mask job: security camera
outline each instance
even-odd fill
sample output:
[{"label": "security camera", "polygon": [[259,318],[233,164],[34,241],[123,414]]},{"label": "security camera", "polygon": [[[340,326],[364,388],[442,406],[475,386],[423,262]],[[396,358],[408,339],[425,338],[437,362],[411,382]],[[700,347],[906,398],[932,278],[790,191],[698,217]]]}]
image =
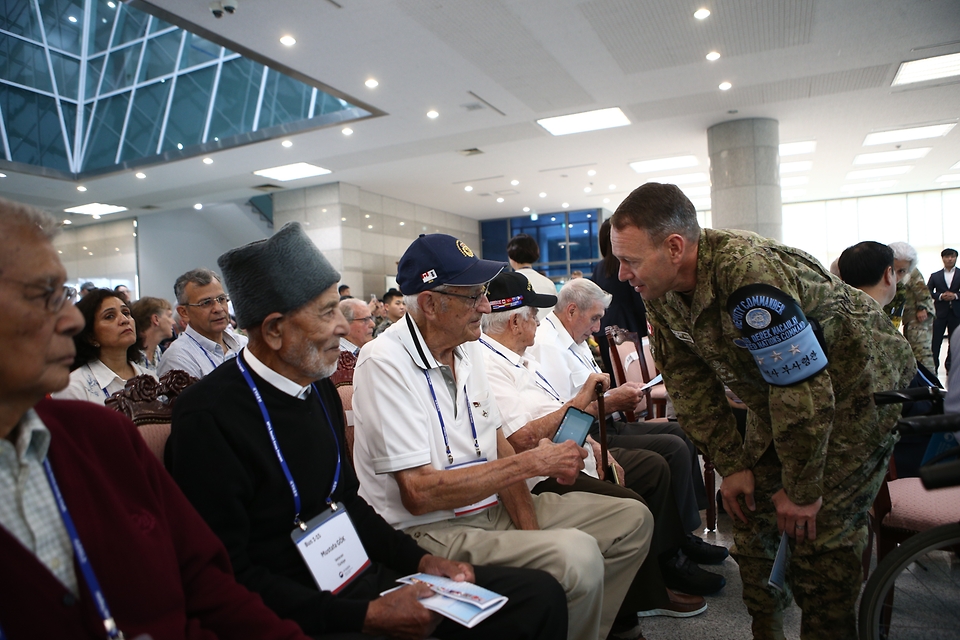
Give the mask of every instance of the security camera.
[{"label": "security camera", "polygon": [[224,13],[224,8],[222,2],[218,0],[215,0],[210,3],[209,7],[212,14],[215,18],[219,19],[223,17]]},{"label": "security camera", "polygon": [[223,10],[230,14],[232,14],[237,10],[238,6],[238,0],[222,0]]}]

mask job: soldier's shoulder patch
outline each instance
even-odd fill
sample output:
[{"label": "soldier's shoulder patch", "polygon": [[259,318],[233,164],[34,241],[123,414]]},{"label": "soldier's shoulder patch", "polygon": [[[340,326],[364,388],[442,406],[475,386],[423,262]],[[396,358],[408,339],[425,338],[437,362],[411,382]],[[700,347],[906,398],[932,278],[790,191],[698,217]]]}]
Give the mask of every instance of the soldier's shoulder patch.
[{"label": "soldier's shoulder patch", "polygon": [[796,300],[776,287],[765,284],[755,284],[741,287],[727,299],[727,310],[735,327],[740,331],[742,338],[733,341],[736,345],[750,350],[755,363],[765,381],[776,386],[789,386],[803,381],[815,375],[827,367],[827,358],[811,324],[806,317]]}]

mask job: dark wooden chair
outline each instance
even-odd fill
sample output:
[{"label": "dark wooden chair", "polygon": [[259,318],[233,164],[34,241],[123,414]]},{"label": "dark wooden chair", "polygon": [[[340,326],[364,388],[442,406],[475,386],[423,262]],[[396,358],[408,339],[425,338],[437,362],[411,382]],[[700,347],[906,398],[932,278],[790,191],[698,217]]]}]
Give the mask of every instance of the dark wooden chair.
[{"label": "dark wooden chair", "polygon": [[173,403],[184,389],[198,381],[182,370],[172,370],[161,376],[159,380],[149,375],[141,375],[127,380],[124,389],[115,393],[104,401],[107,407],[122,413],[132,420],[152,452],[162,461],[165,444],[170,432]]}]

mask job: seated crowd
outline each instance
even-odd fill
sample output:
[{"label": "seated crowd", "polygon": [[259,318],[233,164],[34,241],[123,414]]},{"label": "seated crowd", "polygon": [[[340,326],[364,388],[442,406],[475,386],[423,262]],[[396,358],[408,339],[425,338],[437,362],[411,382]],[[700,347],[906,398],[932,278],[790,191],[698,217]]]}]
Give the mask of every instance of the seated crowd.
[{"label": "seated crowd", "polygon": [[[57,221],[43,212],[0,199],[0,293],[4,338],[0,358],[0,538],[8,568],[0,600],[0,638],[54,637],[253,638],[642,638],[638,617],[696,617],[726,580],[698,565],[722,563],[729,553],[695,535],[706,500],[697,449],[675,420],[627,422],[624,414],[643,410],[643,393],[634,382],[614,387],[586,344],[599,328],[612,297],[591,280],[578,278],[551,292],[530,265],[538,259],[530,247],[512,266],[477,258],[463,242],[443,234],[421,235],[398,262],[397,285],[380,299],[358,300],[297,223],[287,224],[269,239],[233,249],[217,259],[222,277],[206,267],[187,271],[173,285],[177,308],[157,297],[131,301],[127,290],[83,286],[78,303],[52,243]],[[137,375],[157,376],[178,369],[200,380],[177,397],[162,465],[151,453],[127,418],[99,406]],[[433,592],[422,582],[396,588],[398,578],[419,572],[480,585],[508,597],[506,606],[471,629],[441,616],[419,603]],[[838,268],[875,299],[881,306],[894,300],[898,275],[890,249],[864,253],[876,266],[841,257]],[[553,441],[567,411],[583,411],[596,419],[585,444]],[[598,443],[600,419],[606,424],[608,458]],[[600,416],[597,388],[605,393]]]}]

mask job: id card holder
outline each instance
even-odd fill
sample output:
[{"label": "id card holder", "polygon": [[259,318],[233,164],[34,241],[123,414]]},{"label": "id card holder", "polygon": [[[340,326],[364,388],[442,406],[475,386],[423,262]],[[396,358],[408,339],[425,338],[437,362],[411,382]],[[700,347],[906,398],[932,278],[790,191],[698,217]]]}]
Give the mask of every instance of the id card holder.
[{"label": "id card holder", "polygon": [[356,530],[345,508],[341,508],[336,511],[327,510],[307,522],[305,531],[298,528],[291,532],[291,537],[307,565],[315,581],[321,590],[337,593],[363,572],[371,564]]},{"label": "id card holder", "polygon": [[[454,513],[456,517],[472,515],[486,509],[498,505],[498,495],[496,493],[488,497],[470,505],[454,509]],[[445,466],[445,470],[457,469],[487,463],[486,457],[482,457],[472,461]]]}]

